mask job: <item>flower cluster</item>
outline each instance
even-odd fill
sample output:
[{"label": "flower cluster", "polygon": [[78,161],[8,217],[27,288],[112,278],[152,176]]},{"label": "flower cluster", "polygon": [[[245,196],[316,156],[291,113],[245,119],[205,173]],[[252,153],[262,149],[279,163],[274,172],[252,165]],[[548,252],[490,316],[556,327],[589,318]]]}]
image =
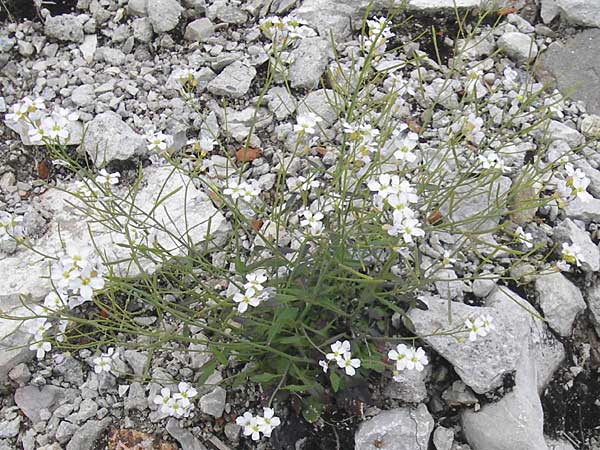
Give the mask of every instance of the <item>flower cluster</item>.
[{"label": "flower cluster", "polygon": [[167,151],[173,144],[173,137],[160,132],[150,131],[144,135],[147,142],[147,148],[149,151],[160,155]]},{"label": "flower cluster", "polygon": [[346,340],[342,342],[338,341],[330,345],[331,349],[331,353],[325,354],[326,360],[319,361],[319,365],[321,366],[324,372],[327,372],[329,368],[329,362],[333,362],[337,363],[338,367],[344,369],[346,374],[353,377],[357,371],[355,369],[360,367],[361,363],[360,359],[352,357],[349,341]]},{"label": "flower cluster", "polygon": [[395,362],[395,372],[399,372],[405,370],[410,370],[423,371],[425,367],[429,362],[424,350],[420,347],[417,348],[413,347],[409,347],[404,344],[398,344],[396,348],[388,352],[388,357],[390,360]]},{"label": "flower cluster", "polygon": [[100,356],[93,359],[94,367],[94,372],[98,374],[102,372],[109,372],[111,371],[114,360],[118,355],[114,348],[109,348],[106,353],[102,353]]},{"label": "flower cluster", "polygon": [[259,27],[265,36],[273,42],[279,44],[283,47],[289,42],[300,38],[316,36],[316,33],[311,28],[304,25],[297,19],[290,17],[285,17],[281,18],[276,16],[272,16],[261,19],[259,22]]},{"label": "flower cluster", "polygon": [[274,415],[274,409],[266,407],[263,410],[263,415],[254,416],[249,412],[245,412],[243,415],[236,418],[236,424],[242,427],[244,437],[245,436],[251,436],[251,439],[255,441],[259,440],[261,432],[266,437],[270,437],[273,429],[280,425],[281,421],[278,417]]},{"label": "flower cluster", "polygon": [[252,180],[250,183],[245,181],[238,182],[237,180],[233,179],[228,181],[228,185],[223,191],[224,194],[230,196],[232,200],[236,200],[240,198],[245,201],[249,202],[259,196],[261,192],[261,188],[259,184],[256,180]]},{"label": "flower cluster", "polygon": [[106,269],[100,258],[96,255],[91,247],[83,247],[81,248],[68,248],[59,256],[58,260],[51,266],[51,278],[56,291],[50,294],[53,302],[55,294],[61,299],[68,297],[68,307],[73,308],[91,300],[95,290],[103,288],[105,283],[104,276]]},{"label": "flower cluster", "polygon": [[263,301],[268,299],[274,292],[274,288],[267,288],[263,285],[268,281],[265,270],[258,270],[254,272],[246,275],[246,282],[243,286],[244,292],[239,292],[233,295],[233,301],[238,304],[238,313],[244,313],[248,308],[248,306],[256,307]]},{"label": "flower cluster", "polygon": [[198,392],[192,386],[184,382],[180,382],[178,385],[178,392],[171,394],[170,388],[165,388],[161,389],[160,394],[156,395],[153,400],[154,403],[160,406],[160,412],[178,418],[189,417],[194,409],[194,405],[191,401],[197,396]]},{"label": "flower cluster", "polygon": [[23,220],[23,217],[12,214],[5,211],[0,211],[0,241],[14,240],[18,241],[24,238],[25,234],[25,229],[22,224]]},{"label": "flower cluster", "polygon": [[375,56],[381,55],[386,51],[387,45],[387,40],[395,36],[388,24],[388,20],[384,17],[374,17],[373,19],[367,20],[368,33],[366,37],[363,37],[362,42],[365,52],[369,53],[372,51]]},{"label": "flower cluster", "polygon": [[567,175],[566,179],[558,181],[557,188],[560,195],[567,201],[573,200],[574,198],[578,198],[585,202],[589,201],[592,197],[586,190],[590,182],[589,178],[585,175],[581,169],[575,169],[570,163],[566,163],[565,168]]},{"label": "flower cluster", "polygon": [[482,154],[478,155],[478,160],[480,163],[482,169],[495,169],[504,172],[506,169],[504,165],[504,162],[500,156],[495,151],[489,150]]},{"label": "flower cluster", "polygon": [[355,153],[355,158],[365,164],[369,164],[371,161],[371,155],[377,151],[377,139],[380,134],[378,129],[363,121],[352,123],[344,121],[342,122],[344,134],[348,135],[348,139]]},{"label": "flower cluster", "polygon": [[47,339],[47,334],[52,326],[48,321],[47,318],[40,317],[30,321],[27,328],[29,333],[34,336],[35,342],[28,347],[33,351],[36,351],[36,357],[40,360],[45,357],[45,353],[50,351],[52,347],[50,342]]},{"label": "flower cluster", "polygon": [[49,114],[45,114],[46,108],[43,99],[39,98],[33,99],[26,97],[19,102],[12,106],[12,112],[5,115],[5,119],[7,123],[20,124],[24,126],[28,134],[31,143],[35,145],[44,144],[66,144],[70,135],[69,126],[71,122],[76,122],[78,119],[78,113],[69,111],[63,108],[56,108]]},{"label": "flower cluster", "polygon": [[477,116],[473,113],[470,113],[466,116],[464,116],[451,125],[450,130],[456,136],[463,137],[468,141],[474,144],[480,144],[485,136],[483,129],[484,122],[482,118]]},{"label": "flower cluster", "polygon": [[324,217],[323,213],[319,212],[314,213],[307,209],[303,209],[298,213],[305,218],[300,221],[300,226],[307,228],[310,234],[314,236],[320,235],[324,229],[322,221]]},{"label": "flower cluster", "polygon": [[571,244],[563,243],[562,245],[561,260],[557,262],[557,267],[562,271],[570,271],[573,264],[578,268],[581,264],[580,260],[581,250],[576,244]]},{"label": "flower cluster", "polygon": [[414,162],[417,157],[413,151],[419,143],[419,138],[417,133],[412,132],[402,133],[401,130],[394,130],[392,133],[391,143],[395,149],[394,156],[398,161],[404,161],[410,163]]},{"label": "flower cluster", "polygon": [[473,320],[469,318],[466,319],[464,325],[464,329],[469,332],[469,341],[475,341],[478,336],[484,337],[488,335],[495,327],[492,322],[493,322],[493,318],[488,315],[482,314],[482,315]]},{"label": "flower cluster", "polygon": [[293,127],[294,132],[300,136],[309,135],[314,135],[316,132],[316,128],[318,123],[322,122],[322,118],[314,113],[310,112],[297,116],[297,124]]},{"label": "flower cluster", "polygon": [[425,233],[420,227],[419,221],[416,218],[416,213],[409,205],[418,202],[418,196],[413,188],[407,180],[403,180],[397,175],[382,174],[377,179],[371,180],[367,183],[369,189],[376,193],[374,200],[375,205],[382,210],[386,205],[392,209],[392,224],[387,224],[383,226],[391,236],[401,236],[404,242],[408,244],[413,243],[413,237],[422,237]]}]

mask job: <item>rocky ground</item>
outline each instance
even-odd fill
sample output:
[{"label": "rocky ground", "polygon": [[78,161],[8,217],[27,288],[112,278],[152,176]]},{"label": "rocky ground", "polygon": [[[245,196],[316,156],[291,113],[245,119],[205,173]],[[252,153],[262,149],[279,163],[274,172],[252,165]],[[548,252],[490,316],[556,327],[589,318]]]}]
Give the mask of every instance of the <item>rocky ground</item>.
[{"label": "rocky ground", "polygon": [[[409,372],[397,381],[378,375],[335,398],[337,407],[314,426],[299,419],[291,399],[272,438],[255,443],[241,436],[235,418],[270,395],[249,385],[226,390],[213,385],[230,375],[226,369],[215,373],[200,390],[195,414],[182,420],[167,417],[152,400],[162,387],[197,379],[206,361],[201,353],[187,353],[185,347],[156,352],[119,348],[114,372],[95,372],[93,351],[54,351],[38,362],[28,347],[31,337],[10,320],[0,320],[0,407],[0,450],[244,449],[469,450],[539,450],[600,449],[600,278],[600,230],[600,4],[590,0],[505,1],[495,12],[502,24],[471,52],[469,63],[480,61],[486,83],[500,82],[507,66],[523,74],[531,65],[538,82],[548,84],[547,97],[555,87],[572,97],[560,105],[551,124],[549,152],[559,154],[563,146],[581,146],[584,157],[573,162],[590,180],[589,191],[594,198],[586,203],[575,201],[562,210],[552,205],[538,210],[529,229],[539,241],[577,244],[582,251],[579,270],[535,278],[526,262],[514,269],[511,282],[463,282],[453,270],[422,299],[427,308],[412,310],[411,318],[420,336],[448,324],[445,298],[453,297],[456,315],[485,311],[494,317],[498,331],[486,340],[457,345],[452,338],[442,336],[423,338],[433,354],[432,363],[424,372]],[[152,199],[166,174],[152,163],[142,134],[149,125],[174,137],[176,146],[208,129],[234,152],[247,137],[268,59],[257,21],[268,15],[296,15],[319,34],[295,49],[289,75],[293,96],[277,85],[267,92],[267,107],[261,107],[250,143],[265,150],[252,166],[251,173],[267,191],[275,179],[273,149],[284,145],[296,110],[310,108],[331,125],[337,120],[319,80],[334,58],[328,34],[333,33],[339,54],[348,57],[367,2],[360,0],[79,0],[40,5],[0,0],[0,114],[25,96],[42,97],[46,103],[79,111],[79,120],[68,137],[95,163],[105,160],[127,180],[133,178],[139,160],[145,167],[143,198]],[[64,238],[83,241],[87,232],[64,197],[51,186],[70,184],[69,174],[18,128],[0,121],[0,210],[20,215],[40,251],[51,253],[60,247],[58,229]],[[44,263],[32,252],[4,248],[0,258],[0,295],[3,311],[22,308],[21,295],[35,304],[51,290]],[[447,65],[452,56],[452,39],[458,28],[452,12],[454,1],[409,1],[414,18],[399,39],[406,42],[435,25],[440,31],[440,62]],[[436,96],[436,78],[447,68],[438,64],[432,39],[427,34],[405,51],[421,51],[430,62],[423,73]],[[199,70],[196,99],[189,103],[180,94],[172,73],[186,66]],[[214,229],[227,232],[227,222],[204,193],[192,192],[198,202],[198,224],[207,216],[217,217]],[[225,178],[228,159],[213,153],[206,164],[209,177]],[[481,5],[479,0],[455,2],[471,14]],[[290,185],[308,168],[299,166],[292,169]],[[473,194],[474,208],[485,207],[486,198]],[[324,166],[336,163],[333,151],[322,157]],[[181,199],[173,197],[169,205],[176,216]],[[544,323],[526,311],[530,307],[545,317]],[[448,108],[455,106],[456,91],[446,98]],[[150,326],[156,317],[138,317]]]}]

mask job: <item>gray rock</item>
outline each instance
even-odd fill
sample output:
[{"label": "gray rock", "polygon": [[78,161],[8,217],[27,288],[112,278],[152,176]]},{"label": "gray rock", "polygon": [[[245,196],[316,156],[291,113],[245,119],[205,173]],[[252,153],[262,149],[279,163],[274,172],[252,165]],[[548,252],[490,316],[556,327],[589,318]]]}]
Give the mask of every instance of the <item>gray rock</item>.
[{"label": "gray rock", "polygon": [[133,34],[134,38],[141,42],[148,43],[152,41],[153,35],[153,30],[152,25],[149,19],[145,17],[136,18],[132,23]]},{"label": "gray rock", "polygon": [[451,407],[473,406],[479,402],[473,391],[460,380],[456,380],[450,387],[443,392],[442,399]]},{"label": "gray rock", "polygon": [[[28,348],[32,339],[31,334],[19,328],[19,322],[7,319],[0,319],[0,383],[5,384],[8,379],[9,372],[11,372],[22,364],[31,360],[33,356],[33,352]],[[15,314],[22,314],[26,316],[31,314],[25,307],[21,307],[6,311]],[[17,300],[14,296],[10,296],[10,291],[6,293],[6,303],[12,303]],[[23,376],[13,380],[18,382],[22,381],[27,382],[27,372],[23,371]]]},{"label": "gray rock", "polygon": [[154,32],[158,34],[173,30],[178,25],[183,8],[177,0],[147,0],[147,5],[146,9],[153,28]]},{"label": "gray rock", "polygon": [[94,60],[95,55],[97,47],[97,36],[94,34],[90,35],[86,35],[83,42],[79,47],[83,57],[87,64],[91,64]]},{"label": "gray rock", "polygon": [[535,282],[535,287],[539,300],[540,306],[549,325],[553,329],[562,336],[567,337],[571,335],[572,326],[576,316],[586,308],[586,305],[582,295],[578,288],[563,275],[558,272],[539,276]]},{"label": "gray rock", "polygon": [[103,61],[108,64],[112,66],[119,66],[124,64],[126,60],[126,56],[124,52],[118,49],[110,47],[101,47],[98,51],[101,56]]},{"label": "gray rock", "polygon": [[593,138],[600,138],[600,115],[586,115],[582,120],[580,126],[580,130],[586,137]]},{"label": "gray rock", "polygon": [[12,438],[18,436],[21,423],[21,417],[17,415],[14,419],[10,420],[5,420],[0,423],[0,439]]},{"label": "gray rock", "polygon": [[541,126],[533,131],[532,134],[538,142],[551,143],[555,141],[563,141],[568,143],[572,148],[583,144],[584,138],[578,131],[556,120],[549,120],[546,126]]},{"label": "gray rock", "polygon": [[72,14],[64,14],[53,17],[49,16],[45,19],[44,31],[47,36],[62,41],[79,42],[83,42],[84,38],[83,22],[80,16]]},{"label": "gray rock", "polygon": [[183,450],[208,450],[197,438],[196,439],[190,431],[181,427],[176,419],[172,418],[167,421],[166,430],[169,434],[173,438],[178,442]]},{"label": "gray rock", "polygon": [[136,16],[147,16],[147,0],[129,0],[127,7],[129,14]]},{"label": "gray rock", "polygon": [[226,390],[220,387],[216,387],[213,391],[201,397],[199,401],[200,410],[204,413],[218,418],[222,416],[225,407],[226,399]]},{"label": "gray rock", "polygon": [[111,162],[128,160],[136,156],[145,155],[147,151],[146,143],[144,138],[133,131],[121,118],[117,113],[109,111],[97,115],[87,126],[82,146],[97,167],[101,167]]},{"label": "gray rock", "polygon": [[586,292],[586,297],[587,303],[589,307],[592,319],[594,323],[597,334],[600,335],[600,282],[596,281],[592,285]]},{"label": "gray rock", "polygon": [[84,422],[91,418],[95,416],[98,410],[98,405],[94,399],[84,399],[80,404],[76,419],[78,423]]},{"label": "gray rock", "polygon": [[20,363],[14,367],[9,371],[8,376],[11,380],[17,383],[21,386],[28,382],[31,378],[31,374],[28,367],[25,363]]},{"label": "gray rock", "polygon": [[[600,28],[600,5],[598,2],[586,0],[553,0],[562,18],[566,20],[572,24],[587,27],[593,27]],[[549,2],[547,0],[543,3]]]},{"label": "gray rock", "polygon": [[507,194],[511,186],[511,181],[509,178],[502,176],[489,183],[482,186],[480,182],[474,183],[466,183],[456,188],[453,202],[446,202],[440,209],[443,215],[453,222],[458,229],[465,231],[476,229],[483,230],[492,229],[496,228],[499,222],[500,212],[504,210]]},{"label": "gray rock", "polygon": [[53,372],[57,375],[62,377],[64,381],[73,385],[77,386],[81,386],[84,382],[84,378],[83,371],[81,363],[71,356],[67,356],[61,363],[56,365],[53,369]]},{"label": "gray rock", "polygon": [[269,110],[274,114],[278,120],[283,120],[292,114],[296,109],[296,101],[284,87],[274,86],[267,93],[266,99],[268,103]]},{"label": "gray rock", "polygon": [[148,356],[147,352],[140,352],[133,350],[126,350],[123,354],[125,360],[129,365],[133,371],[136,376],[141,379],[144,373],[144,370],[148,360]]},{"label": "gray rock", "polygon": [[526,34],[519,32],[509,32],[501,34],[497,42],[498,47],[512,59],[518,62],[524,63],[534,59],[537,55],[538,49],[537,45],[532,37]]},{"label": "gray rock", "polygon": [[427,379],[430,373],[430,366],[426,366],[426,369],[422,371],[410,370],[400,371],[389,383],[384,389],[384,395],[389,398],[410,403],[419,403],[424,401],[427,397],[426,379]]},{"label": "gray rock", "polygon": [[429,441],[435,423],[424,404],[420,404],[417,408],[407,407],[384,411],[371,419],[361,424],[355,436],[355,450],[406,450],[427,449]]},{"label": "gray rock", "polygon": [[486,279],[483,277],[474,280],[472,284],[472,291],[474,296],[481,298],[485,297],[493,290],[496,285],[496,281],[493,279]]},{"label": "gray rock", "polygon": [[330,127],[338,118],[335,106],[341,101],[332,89],[320,89],[309,94],[302,100],[298,106],[298,116],[311,111],[323,119],[323,127]]},{"label": "gray rock", "polygon": [[294,61],[289,69],[289,77],[292,87],[296,88],[317,89],[320,79],[329,61],[334,56],[329,39],[318,37],[302,39],[298,47],[291,52],[291,56]]},{"label": "gray rock", "polygon": [[237,111],[230,108],[226,108],[225,115],[222,119],[223,124],[226,125],[227,132],[237,141],[240,142],[245,141],[252,128],[255,131],[260,130],[268,126],[272,121],[272,116],[266,108],[259,108],[257,113],[255,107],[248,107],[241,111]]},{"label": "gray rock", "polygon": [[576,244],[580,250],[579,259],[583,270],[589,272],[595,272],[600,270],[600,250],[596,244],[591,240],[589,233],[579,227],[571,220],[568,218],[558,226],[553,229],[553,237],[557,240],[559,245],[563,242]]},{"label": "gray rock", "polygon": [[578,219],[588,223],[591,222],[600,222],[600,199],[592,198],[587,201],[583,201],[577,197],[575,200],[569,202],[564,208],[567,217],[574,219]]},{"label": "gray rock", "polygon": [[71,95],[71,99],[76,106],[83,107],[89,106],[93,104],[95,100],[95,95],[94,88],[90,85],[82,85],[74,89]]},{"label": "gray rock", "polygon": [[[555,79],[558,89],[567,94],[574,100],[582,101],[586,104],[588,112],[600,115],[600,91],[597,86],[600,69],[600,29],[590,29],[577,34],[563,43],[557,42],[550,45],[540,58],[541,67]],[[594,3],[583,0],[582,3]]]},{"label": "gray rock", "polygon": [[548,450],[543,436],[543,411],[536,387],[538,383],[534,358],[530,357],[529,352],[526,348],[519,362],[515,380],[515,387],[498,402],[486,404],[477,412],[470,410],[464,410],[461,418],[464,435],[473,450]]},{"label": "gray rock", "polygon": [[71,439],[78,428],[76,425],[63,419],[59,424],[56,430],[55,437],[58,442],[63,445],[67,443]]},{"label": "gray rock", "polygon": [[184,37],[186,40],[195,41],[201,42],[206,40],[212,36],[214,32],[215,28],[211,20],[207,18],[202,18],[193,21],[188,24],[185,31]]},{"label": "gray rock", "polygon": [[463,293],[463,283],[458,278],[453,269],[439,269],[435,274],[435,279],[434,284],[439,295],[445,299],[452,299],[462,297]]},{"label": "gray rock", "polygon": [[50,385],[46,385],[39,389],[37,387],[29,385],[18,389],[15,392],[14,399],[16,404],[23,413],[35,424],[40,421],[40,410],[45,409],[51,412],[54,411],[63,397],[65,389]]},{"label": "gray rock", "polygon": [[433,434],[433,442],[435,446],[436,450],[451,450],[454,439],[454,430],[440,426],[438,426],[435,430]]},{"label": "gray rock", "polygon": [[248,91],[253,80],[256,75],[256,70],[252,67],[246,65],[239,61],[235,61],[224,69],[220,74],[209,83],[207,87],[210,92],[216,95],[237,98],[244,96]]},{"label": "gray rock", "polygon": [[148,401],[145,394],[145,390],[143,386],[138,382],[134,382],[130,385],[127,398],[125,399],[124,406],[126,412],[133,410],[137,410],[142,411],[148,407]]},{"label": "gray rock", "polygon": [[113,420],[109,417],[99,421],[96,420],[87,422],[76,431],[66,447],[66,450],[91,450],[95,448],[96,443],[102,436]]}]

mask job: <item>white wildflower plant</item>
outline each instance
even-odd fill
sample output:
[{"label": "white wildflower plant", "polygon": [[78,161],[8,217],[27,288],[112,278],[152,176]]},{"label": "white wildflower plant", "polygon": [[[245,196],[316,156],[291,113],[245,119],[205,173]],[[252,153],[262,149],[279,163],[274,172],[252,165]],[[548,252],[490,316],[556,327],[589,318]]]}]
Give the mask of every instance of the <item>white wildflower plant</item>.
[{"label": "white wildflower plant", "polygon": [[[153,127],[146,135],[151,162],[173,171],[160,198],[147,199],[143,190],[156,180],[141,179],[149,161],[144,159],[134,183],[129,170],[92,169],[69,154],[66,134],[76,117],[66,110],[47,110],[44,102],[30,98],[12,106],[6,121],[49,149],[54,160],[63,160],[79,176],[81,189],[71,191],[89,223],[100,224],[123,239],[117,241],[125,256],[117,261],[108,260],[103,248],[69,245],[49,263],[53,291],[44,298],[41,316],[49,317],[31,324],[32,349],[40,359],[70,337],[66,327],[86,326],[86,333],[99,338],[92,349],[109,349],[126,336],[174,349],[206,352],[209,360],[201,370],[204,381],[220,366],[232,371],[223,384],[257,382],[273,397],[260,416],[247,412],[235,420],[250,440],[268,437],[282,422],[271,408],[286,390],[303,396],[303,415],[317,421],[326,391],[338,391],[375,370],[399,379],[403,371],[425,371],[433,355],[401,321],[414,306],[415,293],[436,292],[436,271],[454,269],[459,281],[469,283],[483,277],[481,268],[501,258],[507,274],[523,255],[540,272],[555,263],[563,270],[574,270],[581,265],[581,249],[566,243],[557,251],[559,261],[548,262],[533,240],[538,223],[530,218],[511,225],[514,213],[528,208],[513,204],[523,193],[537,207],[556,202],[555,190],[565,200],[589,201],[589,179],[573,165],[548,164],[542,145],[514,156],[505,149],[535,142],[548,119],[570,110],[548,100],[542,86],[508,60],[502,74],[462,48],[482,36],[474,29],[457,41],[456,56],[447,61],[418,51],[411,55],[393,47],[398,23],[392,11],[384,17],[367,16],[362,33],[338,54],[324,75],[322,92],[307,94],[307,111],[263,122],[261,116],[272,89],[296,88],[285,70],[302,40],[317,33],[293,17],[267,17],[259,23],[264,47],[256,52],[269,63],[251,107],[257,112],[249,121],[244,147],[261,146],[261,155],[252,161],[238,161],[239,136],[231,140],[203,122],[181,151],[172,152],[173,138]],[[198,393],[191,384],[180,383],[177,388],[165,387],[151,400],[162,414],[180,419],[191,416]],[[461,320],[455,329],[438,333],[482,345],[496,325],[488,314],[476,315]],[[172,72],[189,103],[201,105],[195,83],[201,66]],[[0,242],[26,237],[19,215],[0,213]],[[100,373],[114,371],[108,351],[93,358],[94,369]],[[187,194],[177,208],[169,207],[168,199],[178,193]],[[409,338],[413,344],[387,348],[381,342],[403,342]],[[141,310],[161,326],[137,320]],[[322,94],[320,108],[311,108],[312,96]],[[148,208],[140,208],[139,197],[149,201]],[[560,181],[547,189],[548,180]],[[132,272],[120,274],[124,265]]]}]

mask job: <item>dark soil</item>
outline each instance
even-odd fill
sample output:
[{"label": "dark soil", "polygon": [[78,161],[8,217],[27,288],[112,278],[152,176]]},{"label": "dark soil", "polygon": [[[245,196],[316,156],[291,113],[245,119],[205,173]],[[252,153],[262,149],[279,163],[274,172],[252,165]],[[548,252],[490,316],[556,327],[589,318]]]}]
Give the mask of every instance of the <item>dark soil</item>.
[{"label": "dark soil", "polygon": [[[9,20],[13,20],[32,19],[39,18],[39,13],[36,8],[33,0],[2,0],[0,3],[0,21]],[[45,8],[49,10],[52,16],[67,13],[74,11],[78,0],[49,0],[42,3],[42,8]]]}]

